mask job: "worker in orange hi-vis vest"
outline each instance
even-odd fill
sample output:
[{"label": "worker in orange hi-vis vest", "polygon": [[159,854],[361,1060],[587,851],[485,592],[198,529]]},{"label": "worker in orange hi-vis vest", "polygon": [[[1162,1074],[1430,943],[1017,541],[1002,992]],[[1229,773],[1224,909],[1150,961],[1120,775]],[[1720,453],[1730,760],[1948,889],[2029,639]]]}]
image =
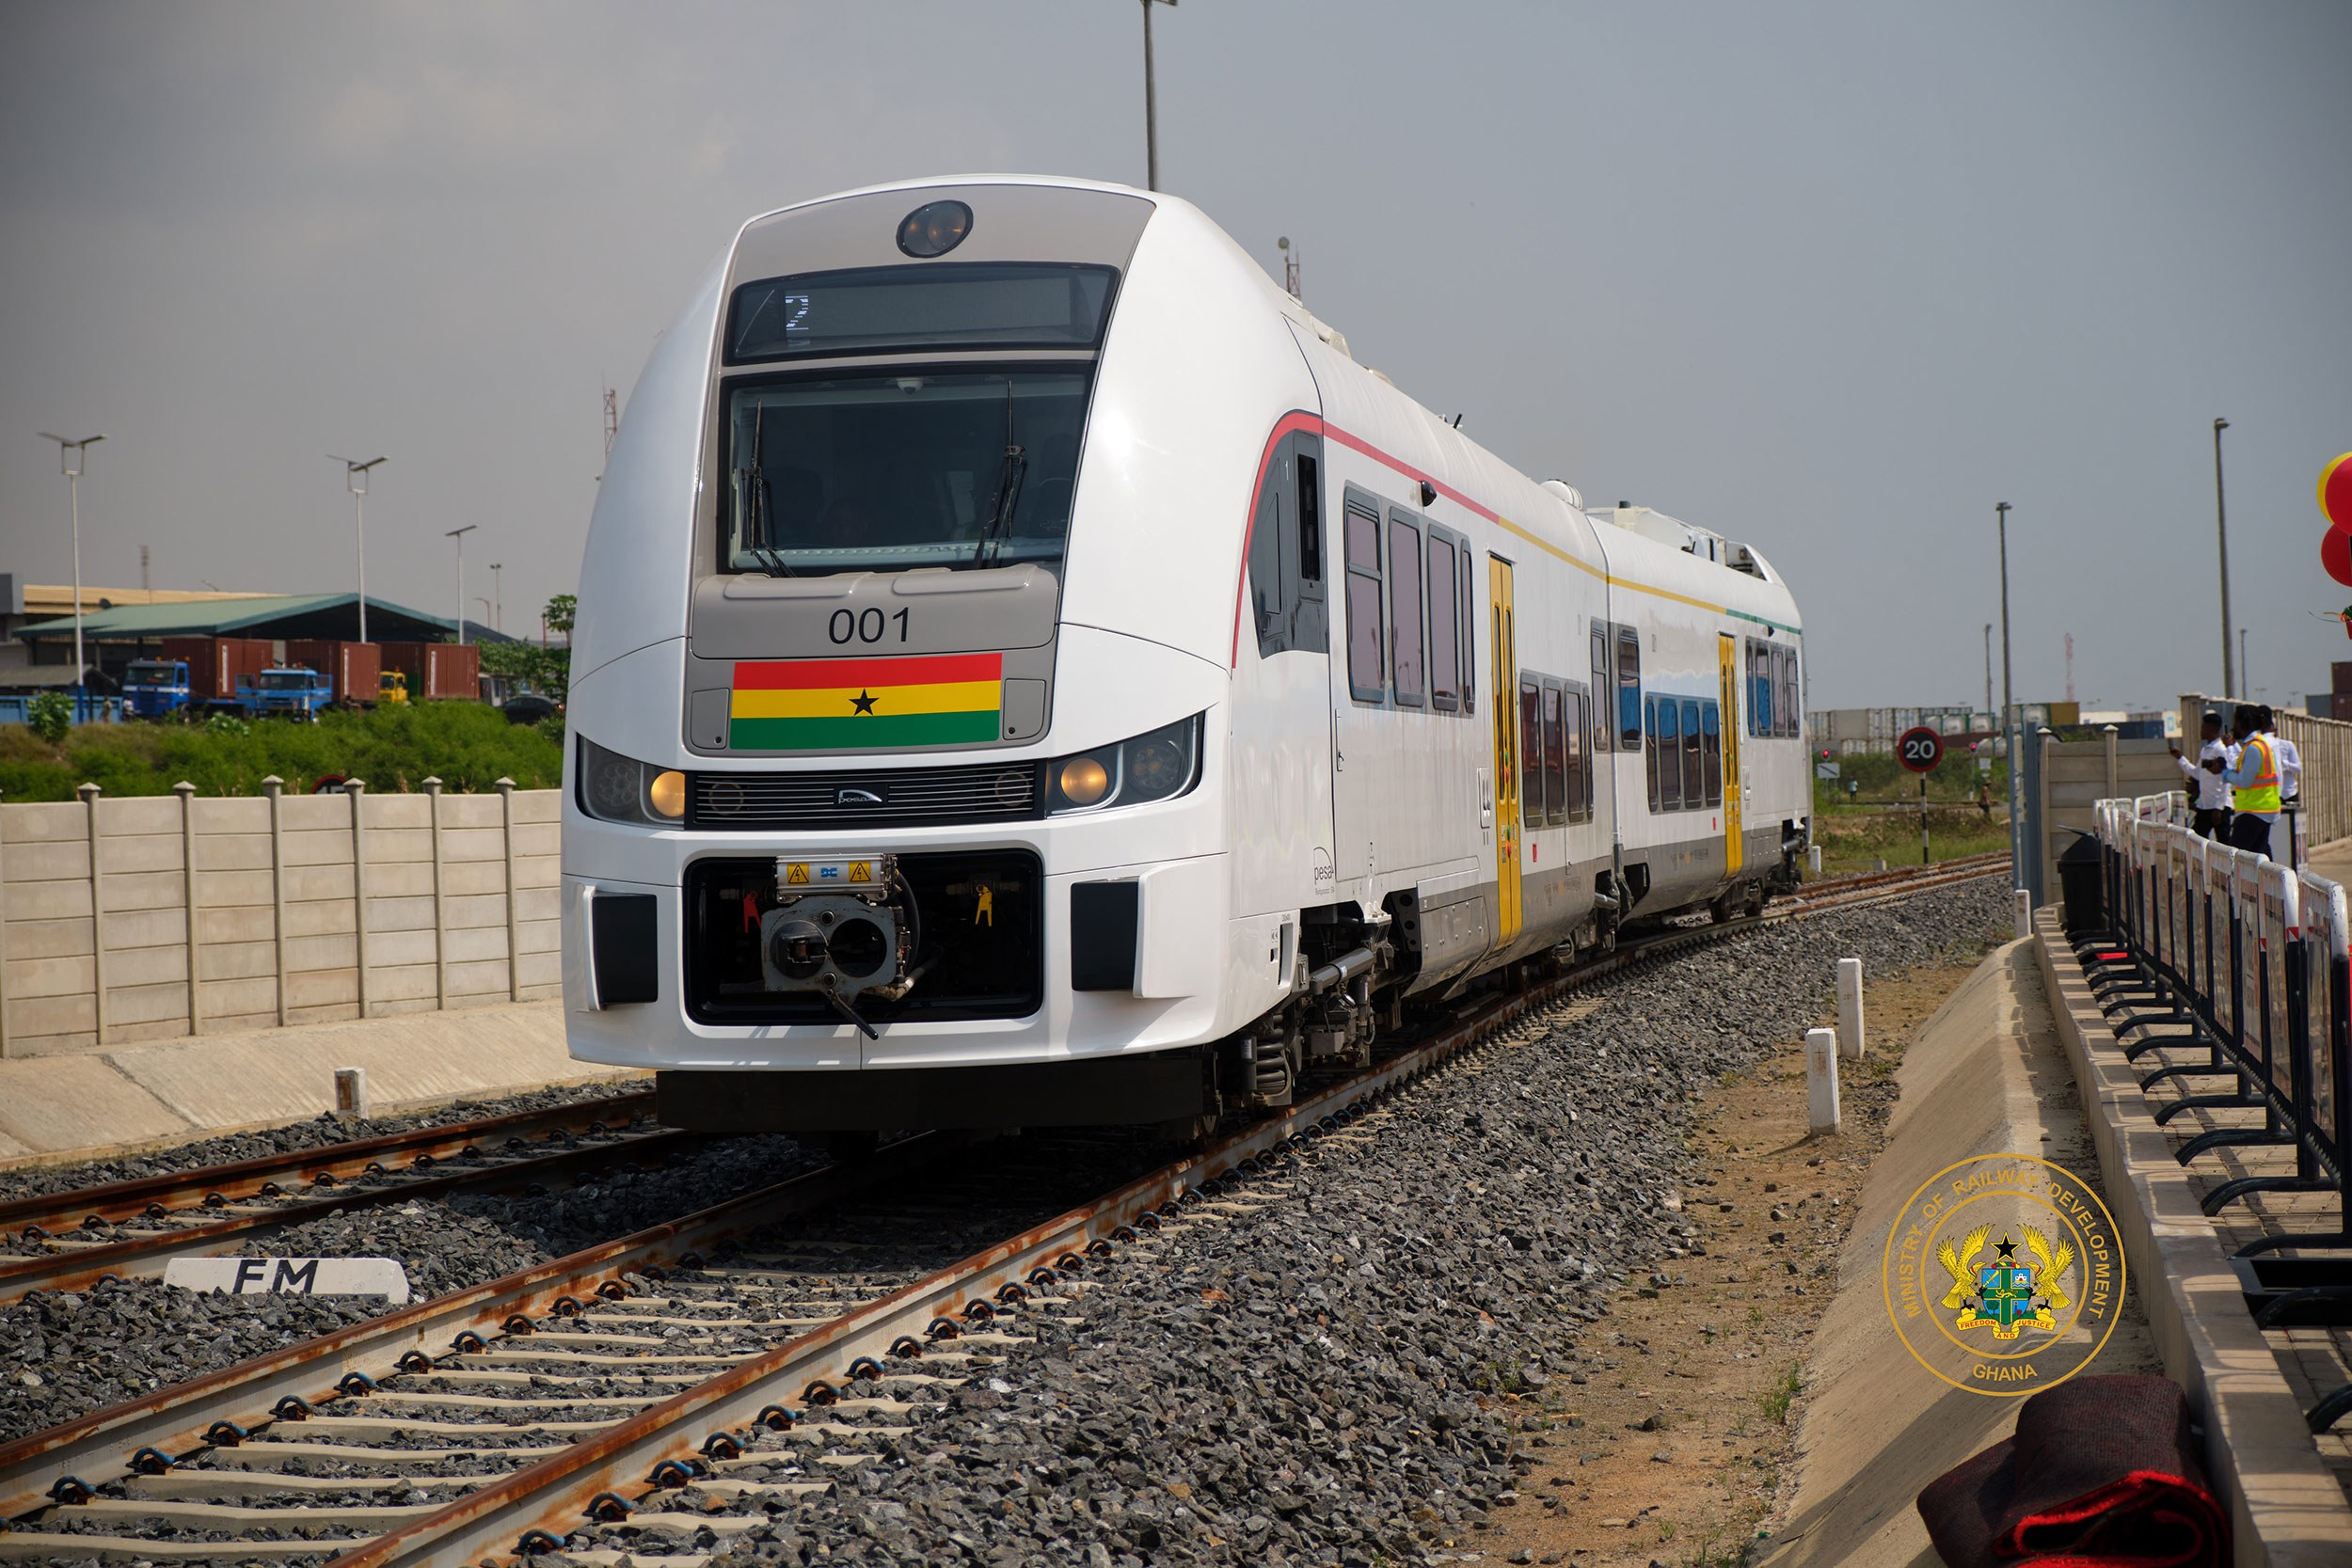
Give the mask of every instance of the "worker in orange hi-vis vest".
[{"label": "worker in orange hi-vis vest", "polygon": [[2234,815],[2231,824],[2230,842],[2237,848],[2267,856],[2271,854],[2271,833],[2280,816],[2281,795],[2277,743],[2265,734],[2259,705],[2244,704],[2235,708],[2232,727],[2240,748],[2238,757],[2226,775],[2233,788]]}]

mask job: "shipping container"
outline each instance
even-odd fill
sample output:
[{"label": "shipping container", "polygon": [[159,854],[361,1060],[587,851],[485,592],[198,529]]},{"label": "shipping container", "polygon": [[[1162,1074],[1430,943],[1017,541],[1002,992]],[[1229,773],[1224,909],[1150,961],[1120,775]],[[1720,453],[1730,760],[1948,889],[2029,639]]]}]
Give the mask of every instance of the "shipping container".
[{"label": "shipping container", "polygon": [[376,702],[383,649],[381,644],[323,640],[290,640],[286,644],[289,662],[327,674],[331,685],[334,702],[344,706],[373,705]]},{"label": "shipping container", "polygon": [[475,643],[382,643],[382,668],[400,671],[406,675],[411,700],[479,700],[479,646]]},{"label": "shipping container", "polygon": [[249,686],[260,673],[281,660],[286,644],[264,640],[229,638],[180,637],[163,639],[164,658],[187,662],[190,672],[190,704],[199,708],[214,703],[231,703],[237,700],[240,682]]}]

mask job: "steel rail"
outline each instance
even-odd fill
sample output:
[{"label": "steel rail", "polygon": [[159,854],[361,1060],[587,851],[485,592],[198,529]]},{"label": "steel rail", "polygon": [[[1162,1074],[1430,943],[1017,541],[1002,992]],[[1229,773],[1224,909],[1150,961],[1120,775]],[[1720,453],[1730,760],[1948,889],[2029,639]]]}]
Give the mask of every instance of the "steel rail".
[{"label": "steel rail", "polygon": [[492,1190],[535,1180],[561,1179],[612,1164],[666,1154],[709,1141],[708,1134],[659,1129],[651,1132],[621,1134],[617,1139],[509,1159],[478,1169],[455,1169],[374,1187],[354,1188],[215,1221],[145,1232],[120,1240],[20,1257],[0,1258],[0,1306],[36,1291],[73,1290],[112,1275],[133,1277],[159,1277],[174,1257],[222,1254],[258,1236],[326,1216],[464,1190]]},{"label": "steel rail", "polygon": [[1419,1079],[1513,1022],[1603,977],[1640,967],[1686,947],[1713,943],[1748,927],[1878,901],[1995,873],[1999,866],[1974,866],[1938,877],[1933,868],[1850,892],[1849,895],[1741,922],[1669,931],[1493,1002],[1438,1033],[1279,1114],[1086,1205],[980,1252],[736,1367],[334,1558],[329,1568],[425,1568],[525,1551],[534,1530],[561,1538],[570,1522],[588,1524],[594,1499],[657,1489],[652,1472],[723,1435],[739,1446],[766,1406],[799,1402],[814,1382],[846,1388],[863,1359],[872,1378],[894,1344],[1009,1290],[1051,1289],[1064,1270],[1082,1273],[1086,1257],[1105,1255],[1165,1210],[1250,1160]]},{"label": "steel rail", "polygon": [[111,1221],[148,1216],[152,1205],[196,1207],[215,1196],[229,1202],[261,1194],[268,1184],[293,1176],[313,1179],[321,1173],[345,1180],[394,1159],[406,1158],[411,1169],[419,1157],[437,1161],[494,1140],[568,1131],[588,1132],[600,1122],[618,1132],[638,1116],[653,1114],[655,1097],[651,1090],[634,1090],[613,1097],[441,1124],[376,1136],[273,1153],[240,1161],[0,1201],[0,1229],[18,1230],[32,1225],[53,1232],[72,1228],[92,1217]]},{"label": "steel rail", "polygon": [[809,1212],[924,1166],[962,1141],[934,1133],[898,1141],[857,1164],[827,1165],[644,1230],[215,1370],[0,1446],[0,1519],[40,1506],[54,1479],[71,1474],[93,1485],[129,1474],[128,1456],[150,1446],[171,1455],[202,1446],[215,1423],[231,1419],[252,1431],[266,1425],[278,1402],[292,1395],[326,1413],[349,1373],[388,1376],[408,1352],[441,1353],[459,1332],[495,1330],[516,1315],[540,1316],[565,1296],[582,1297],[615,1275],[713,1248],[727,1238]]}]

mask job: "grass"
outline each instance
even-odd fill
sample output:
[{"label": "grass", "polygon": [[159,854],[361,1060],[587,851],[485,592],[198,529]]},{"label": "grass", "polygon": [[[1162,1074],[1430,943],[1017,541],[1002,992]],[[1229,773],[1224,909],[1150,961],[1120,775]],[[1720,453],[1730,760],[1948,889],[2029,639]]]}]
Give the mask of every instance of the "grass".
[{"label": "grass", "polygon": [[[1920,826],[1917,811],[1818,805],[1812,824],[1813,842],[1821,848],[1824,873],[1830,875],[1866,870],[1878,859],[1894,867],[1918,864]],[[1937,862],[2009,849],[2009,827],[1998,812],[1988,821],[1971,806],[1938,806],[1931,803],[1929,812],[1930,850]]]},{"label": "grass", "polygon": [[1777,1380],[1757,1395],[1759,1408],[1767,1419],[1776,1424],[1786,1424],[1788,1412],[1801,1387],[1802,1370],[1800,1363],[1792,1361]]},{"label": "grass", "polygon": [[290,792],[308,792],[322,776],[362,778],[373,791],[414,792],[427,776],[437,776],[453,792],[487,792],[502,775],[524,788],[554,787],[560,782],[563,750],[559,733],[508,723],[498,710],[471,702],[437,702],[356,713],[328,711],[314,724],[272,721],[223,725],[136,722],[77,727],[60,744],[47,744],[24,725],[0,725],[0,798],[11,801],[69,800],[82,782],[97,783],[108,795],[161,795],[184,779],[202,796],[256,795],[265,776],[280,776]]}]

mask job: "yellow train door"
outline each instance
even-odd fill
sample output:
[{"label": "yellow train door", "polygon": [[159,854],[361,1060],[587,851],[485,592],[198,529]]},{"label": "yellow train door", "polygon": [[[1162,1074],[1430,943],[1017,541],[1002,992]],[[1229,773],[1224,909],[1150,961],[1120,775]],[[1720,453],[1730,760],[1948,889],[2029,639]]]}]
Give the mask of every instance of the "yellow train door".
[{"label": "yellow train door", "polygon": [[1719,634],[1720,716],[1723,803],[1726,873],[1737,874],[1743,866],[1742,806],[1742,778],[1740,762],[1740,738],[1743,731],[1740,698],[1740,667],[1739,639],[1729,634]]},{"label": "yellow train door", "polygon": [[1497,868],[1499,893],[1498,946],[1508,946],[1519,934],[1523,921],[1520,858],[1520,776],[1517,747],[1517,671],[1512,563],[1500,557],[1489,556],[1492,666],[1488,688],[1494,734]]}]

